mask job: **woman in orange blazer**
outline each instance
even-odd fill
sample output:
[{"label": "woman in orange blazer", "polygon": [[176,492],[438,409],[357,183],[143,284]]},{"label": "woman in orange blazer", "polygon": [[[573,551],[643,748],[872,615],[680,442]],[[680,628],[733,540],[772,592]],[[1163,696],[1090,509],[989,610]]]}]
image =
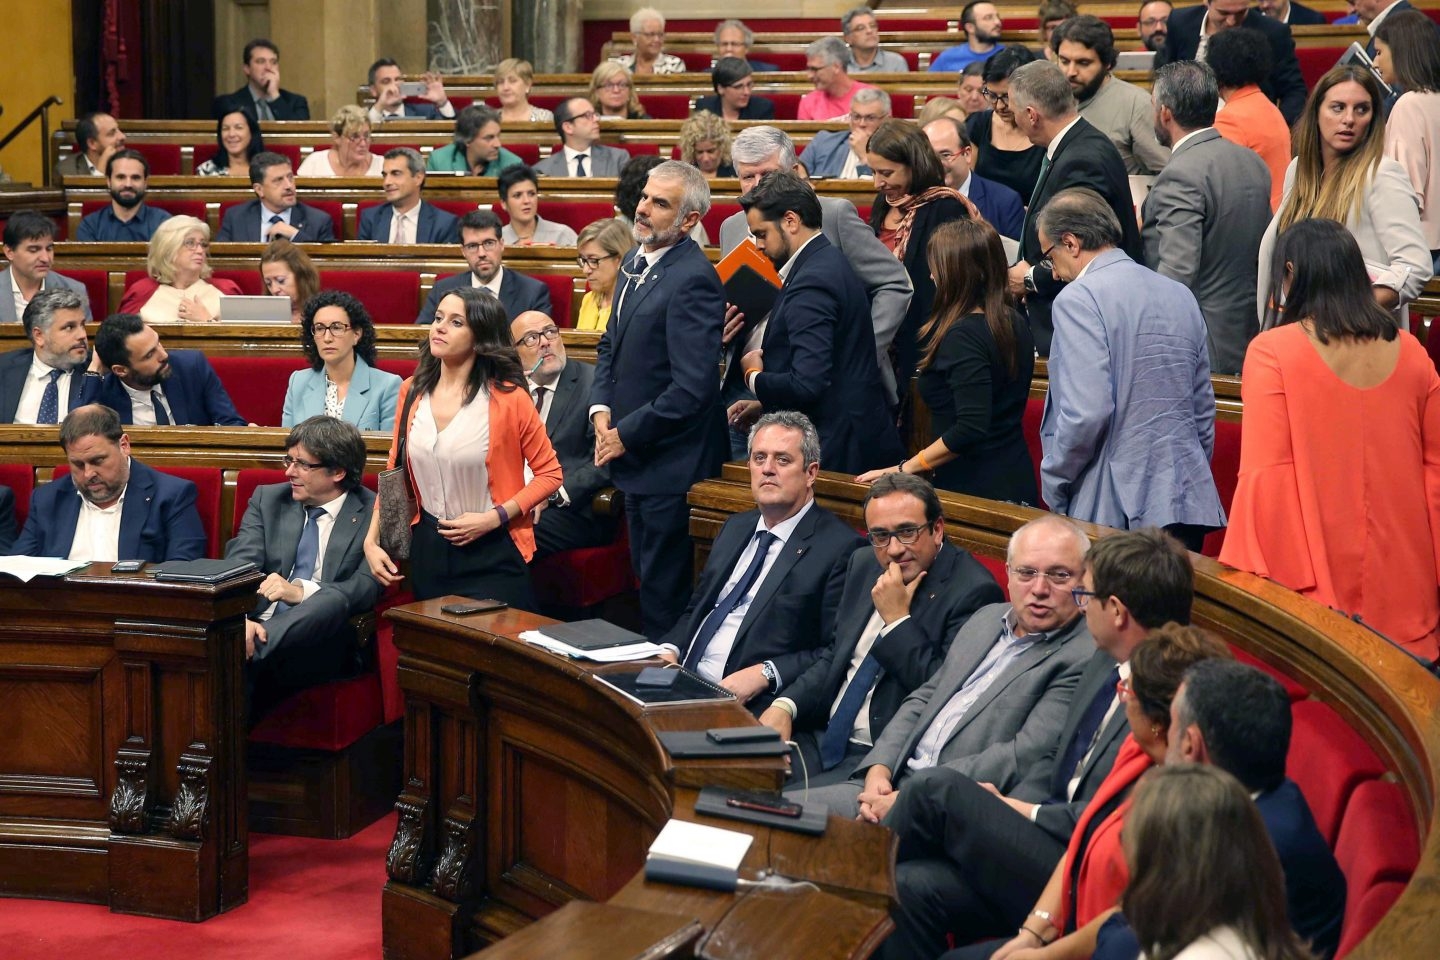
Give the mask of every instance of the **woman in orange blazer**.
[{"label": "woman in orange blazer", "polygon": [[[440,299],[415,375],[401,385],[389,466],[394,467],[402,434],[409,480],[419,508],[413,524],[409,579],[417,600],[455,594],[478,599],[495,598],[526,610],[534,607],[526,564],[534,553],[533,511],[562,485],[562,471],[526,386],[526,377],[513,346],[504,307],[487,291],[463,287]],[[400,579],[399,569],[379,543],[378,509],[364,547],[372,574],[385,586]],[[534,477],[527,483],[524,475],[527,464]]]}]

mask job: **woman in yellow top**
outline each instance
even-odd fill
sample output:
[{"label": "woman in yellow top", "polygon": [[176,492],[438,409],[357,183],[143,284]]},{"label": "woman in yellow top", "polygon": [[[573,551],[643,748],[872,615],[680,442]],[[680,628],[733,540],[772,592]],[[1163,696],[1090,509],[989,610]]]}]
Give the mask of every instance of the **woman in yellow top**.
[{"label": "woman in yellow top", "polygon": [[576,329],[584,330],[605,331],[609,318],[622,256],[634,245],[630,232],[622,221],[611,218],[596,221],[586,226],[577,237],[577,261],[588,281],[590,289],[583,297]]}]

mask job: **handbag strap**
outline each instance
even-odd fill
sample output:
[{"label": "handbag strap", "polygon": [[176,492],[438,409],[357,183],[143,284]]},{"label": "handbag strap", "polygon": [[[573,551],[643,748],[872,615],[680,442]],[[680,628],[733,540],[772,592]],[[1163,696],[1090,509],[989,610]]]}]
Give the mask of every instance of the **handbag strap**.
[{"label": "handbag strap", "polygon": [[408,428],[411,410],[416,396],[413,379],[407,394],[401,417],[399,438],[395,462],[396,467],[405,467],[405,449],[408,437]]}]

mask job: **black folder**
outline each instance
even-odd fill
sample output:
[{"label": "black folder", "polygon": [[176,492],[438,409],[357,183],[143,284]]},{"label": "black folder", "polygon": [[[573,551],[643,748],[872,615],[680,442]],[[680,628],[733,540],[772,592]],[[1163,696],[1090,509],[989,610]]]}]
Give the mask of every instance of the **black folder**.
[{"label": "black folder", "polygon": [[253,571],[257,568],[252,562],[220,559],[198,559],[194,560],[168,561],[151,567],[150,572],[156,580],[171,582],[185,582],[207,584],[218,584]]},{"label": "black folder", "polygon": [[601,619],[590,619],[573,622],[548,624],[539,628],[538,632],[549,638],[566,644],[577,649],[589,651],[647,642],[646,637],[620,627]]}]

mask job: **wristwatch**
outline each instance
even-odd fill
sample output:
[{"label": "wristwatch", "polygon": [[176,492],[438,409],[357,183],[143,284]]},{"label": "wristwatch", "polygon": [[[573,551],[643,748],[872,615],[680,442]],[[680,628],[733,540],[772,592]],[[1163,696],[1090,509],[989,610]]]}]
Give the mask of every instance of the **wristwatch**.
[{"label": "wristwatch", "polygon": [[1023,284],[1024,288],[1027,293],[1037,293],[1037,287],[1034,278],[1034,269],[1033,265],[1027,272],[1024,277]]},{"label": "wristwatch", "polygon": [[778,675],[770,661],[766,661],[761,664],[762,677],[766,680],[772,693],[778,689]]}]

